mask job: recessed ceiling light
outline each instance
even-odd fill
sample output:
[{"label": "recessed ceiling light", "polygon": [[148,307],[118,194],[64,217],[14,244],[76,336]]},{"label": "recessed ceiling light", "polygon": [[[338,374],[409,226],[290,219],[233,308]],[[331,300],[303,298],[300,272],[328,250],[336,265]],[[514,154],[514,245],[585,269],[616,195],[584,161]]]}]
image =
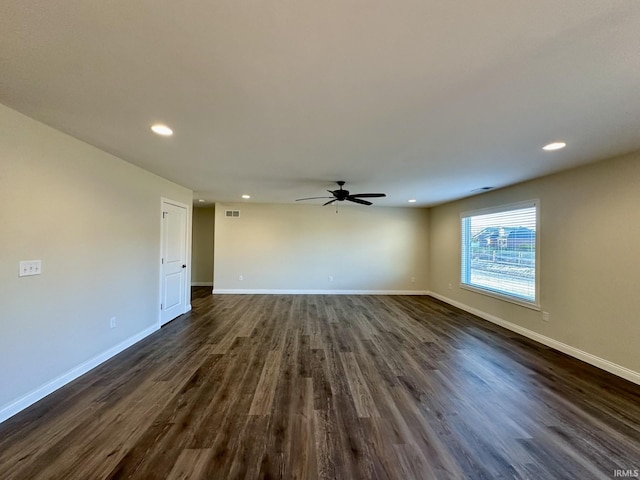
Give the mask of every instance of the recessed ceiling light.
[{"label": "recessed ceiling light", "polygon": [[245,194],[241,196],[243,197],[241,198],[245,199],[249,199],[251,198],[250,195]]},{"label": "recessed ceiling light", "polygon": [[412,199],[408,200],[408,203],[415,203],[418,201],[415,199]]},{"label": "recessed ceiling light", "polygon": [[198,199],[198,202],[203,203],[206,201],[203,199]]},{"label": "recessed ceiling light", "polygon": [[162,136],[169,136],[173,135],[173,130],[167,126],[163,124],[155,124],[151,126],[151,130],[155,133]]},{"label": "recessed ceiling light", "polygon": [[566,143],[564,142],[554,142],[548,144],[543,147],[543,150],[548,151],[552,151],[559,150],[566,147]]}]

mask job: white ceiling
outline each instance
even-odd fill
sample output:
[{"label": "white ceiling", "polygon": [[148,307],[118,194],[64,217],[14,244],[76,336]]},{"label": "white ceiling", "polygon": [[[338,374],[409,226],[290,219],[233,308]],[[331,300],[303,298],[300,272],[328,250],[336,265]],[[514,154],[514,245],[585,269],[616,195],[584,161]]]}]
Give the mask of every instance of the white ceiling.
[{"label": "white ceiling", "polygon": [[[472,190],[486,186],[500,187],[640,148],[640,2],[636,0],[466,0],[200,0],[166,1],[0,0],[0,102],[139,166],[194,190],[196,197],[212,201],[241,201],[240,194],[252,194],[252,201],[287,203],[297,198],[322,195],[334,180],[346,180],[351,191],[387,192],[388,198],[374,201],[379,206],[406,206],[408,198],[417,198],[416,205],[427,206],[470,195]],[[154,122],[165,122],[176,131],[172,138],[155,137],[148,128]],[[570,144],[565,150],[546,154],[540,147],[557,139]]]}]

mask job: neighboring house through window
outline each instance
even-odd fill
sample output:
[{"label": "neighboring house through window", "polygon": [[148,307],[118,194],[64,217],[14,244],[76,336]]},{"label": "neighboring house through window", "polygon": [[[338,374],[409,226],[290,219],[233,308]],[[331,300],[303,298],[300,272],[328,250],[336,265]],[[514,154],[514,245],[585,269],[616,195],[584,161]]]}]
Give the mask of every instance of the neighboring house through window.
[{"label": "neighboring house through window", "polygon": [[538,200],[525,202],[461,214],[461,287],[497,297],[527,306],[537,307],[539,302],[538,295],[537,257],[538,231]]}]

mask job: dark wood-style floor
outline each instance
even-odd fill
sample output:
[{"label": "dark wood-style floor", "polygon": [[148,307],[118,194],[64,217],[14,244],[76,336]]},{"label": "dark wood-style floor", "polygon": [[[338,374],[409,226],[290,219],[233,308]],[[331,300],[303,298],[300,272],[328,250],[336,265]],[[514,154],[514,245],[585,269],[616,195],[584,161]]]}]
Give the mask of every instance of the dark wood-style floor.
[{"label": "dark wood-style floor", "polygon": [[193,312],[172,322],[153,335],[0,425],[0,479],[168,479],[285,478],[406,479],[493,478],[570,479],[613,478],[616,469],[640,469],[640,391],[639,387],[427,297],[339,296],[211,296],[206,289],[194,289]]}]

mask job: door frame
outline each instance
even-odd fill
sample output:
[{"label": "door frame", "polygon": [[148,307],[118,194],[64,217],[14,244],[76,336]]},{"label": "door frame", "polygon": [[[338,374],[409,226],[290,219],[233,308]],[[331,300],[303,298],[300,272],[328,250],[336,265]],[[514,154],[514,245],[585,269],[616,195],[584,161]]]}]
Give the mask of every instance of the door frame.
[{"label": "door frame", "polygon": [[158,277],[159,285],[157,307],[157,322],[158,328],[162,328],[162,310],[161,306],[163,289],[162,266],[162,256],[164,247],[163,228],[163,219],[164,205],[167,203],[185,209],[186,213],[185,240],[185,255],[187,268],[186,269],[184,281],[184,303],[185,307],[182,314],[189,312],[192,308],[190,303],[191,295],[190,289],[191,281],[191,265],[192,207],[181,202],[170,199],[166,197],[161,197],[160,202],[159,221],[160,225],[159,232],[160,237],[158,257]]}]

